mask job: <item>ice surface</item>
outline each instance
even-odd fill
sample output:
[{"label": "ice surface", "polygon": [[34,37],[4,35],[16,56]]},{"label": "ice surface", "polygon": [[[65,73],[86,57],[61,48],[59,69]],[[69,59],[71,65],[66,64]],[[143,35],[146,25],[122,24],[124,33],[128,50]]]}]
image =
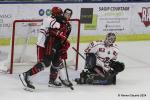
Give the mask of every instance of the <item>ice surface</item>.
[{"label": "ice surface", "polygon": [[[34,84],[36,88],[35,92],[28,92],[23,90],[23,87],[18,77],[19,72],[12,75],[8,74],[0,74],[0,100],[150,100],[150,60],[149,62],[150,56],[150,41],[143,41],[139,42],[123,42],[117,43],[120,49],[120,52],[118,60],[121,61],[125,62],[126,67],[125,71],[117,75],[117,84],[115,85],[104,86],[102,85],[98,86],[86,85],[76,85],[74,82],[74,86],[75,90],[73,91],[68,88],[56,88],[48,87],[48,84],[49,68],[48,68],[44,71],[32,77],[33,84]],[[80,58],[79,66],[79,70],[75,71],[71,69],[69,69],[69,76],[72,81],[75,77],[79,77],[79,73],[83,68],[84,61]],[[82,45],[80,49],[81,53],[87,44],[80,44]],[[124,95],[129,95],[127,96],[122,96]],[[147,96],[143,96],[143,94],[145,95]],[[137,95],[135,96],[132,95]]]}]

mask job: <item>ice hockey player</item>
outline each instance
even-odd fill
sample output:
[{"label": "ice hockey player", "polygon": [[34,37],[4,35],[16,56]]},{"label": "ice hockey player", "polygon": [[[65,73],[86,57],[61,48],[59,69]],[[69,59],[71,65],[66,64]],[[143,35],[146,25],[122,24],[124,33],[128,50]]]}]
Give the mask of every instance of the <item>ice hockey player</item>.
[{"label": "ice hockey player", "polygon": [[[72,10],[68,8],[64,10],[63,15],[64,16],[58,16],[59,14],[59,11],[57,16],[56,13],[57,15],[57,10],[54,10],[58,8],[57,7],[53,7],[52,12],[52,14],[53,16],[49,18],[45,18],[43,22],[44,23],[41,28],[40,30],[41,30],[40,34],[38,34],[37,49],[37,61],[41,61],[43,58],[45,50],[45,46],[44,44],[46,40],[47,34],[45,34],[48,29],[49,31],[49,26],[52,30],[52,28],[57,29],[61,28],[60,27],[60,25],[63,21],[67,20],[66,25],[67,23],[67,31],[68,29],[67,33],[68,31],[67,35],[68,33],[68,37],[71,31],[71,26],[68,21],[71,17],[72,15]],[[55,17],[56,16],[58,17]],[[52,24],[49,24],[50,23]]]},{"label": "ice hockey player", "polygon": [[[58,81],[54,81],[58,76],[58,70],[59,70],[63,67],[62,63],[62,59],[63,60],[67,59],[67,50],[69,45],[68,41],[65,41],[65,43],[66,45],[61,48],[62,49],[58,51],[60,51],[62,55],[57,55],[57,54],[56,52],[57,58],[55,55],[55,58],[52,63],[51,68],[50,66],[49,86],[56,86],[58,87],[62,85],[62,84]],[[69,22],[70,17],[71,19],[72,14],[72,10],[68,8],[66,8],[63,13],[63,16],[57,16],[56,19],[56,24],[53,25],[56,26],[54,25],[58,26],[60,23],[61,30],[63,30],[62,26],[63,27],[62,23],[63,25],[64,23],[67,29],[66,34],[67,34],[67,38],[69,37],[71,30],[71,26]],[[59,74],[61,82],[63,83],[63,85],[68,86],[70,85],[71,87],[72,83],[71,82],[67,82],[67,81],[63,75],[66,75],[63,73],[65,72],[61,70]],[[45,48],[44,48],[37,44],[38,46],[38,61],[41,61],[43,59]],[[42,34],[41,33],[42,37],[39,37],[39,43],[41,43],[41,41],[46,41],[45,37],[46,36]],[[54,32],[56,27],[52,27],[50,31],[51,32],[53,33]],[[61,57],[61,59],[57,59],[59,58]],[[45,21],[48,22],[50,21]],[[54,68],[56,67],[57,69]],[[44,36],[44,40],[43,38]],[[52,11],[53,13],[53,10]],[[58,46],[57,47],[58,49]]]},{"label": "ice hockey player", "polygon": [[[49,85],[50,86],[60,86],[63,84],[64,85],[69,87],[72,86],[72,83],[66,79],[66,71],[65,73],[63,69],[64,69],[63,59],[64,60],[68,59],[67,58],[67,51],[70,45],[69,41],[66,39],[67,40],[62,42],[64,42],[64,44],[61,48],[60,47],[57,46],[56,48],[59,48],[61,49],[57,50],[61,53],[58,53],[60,55],[57,55],[57,52],[55,58],[57,59],[54,59],[50,68]],[[63,13],[63,16],[57,17],[57,19],[56,20],[61,23],[61,28],[62,30],[66,30],[66,38],[68,38],[70,34],[71,30],[71,23],[70,25],[69,21],[72,15],[72,10],[68,8],[66,8]],[[60,81],[61,79],[62,84],[59,81],[56,81],[56,78],[59,77]],[[64,29],[62,28],[65,23],[65,27],[67,28]],[[62,19],[66,18],[65,19],[65,20]],[[64,21],[66,22],[63,22]]]},{"label": "ice hockey player", "polygon": [[44,18],[42,24],[42,25],[40,29],[40,33],[38,34],[37,47],[37,61],[39,61],[43,60],[43,58],[45,51],[45,42],[47,38],[49,35],[50,34],[47,34],[49,30],[50,29],[54,28],[55,29],[60,29],[60,24],[61,23],[57,22],[56,18],[58,18],[60,22],[60,17],[63,13],[62,9],[58,7],[53,7],[51,11],[52,15],[51,17]]},{"label": "ice hockey player", "polygon": [[80,78],[75,79],[75,80],[77,83],[78,84],[88,84],[101,85],[105,85],[116,84],[116,76],[119,72],[123,71],[125,67],[123,62],[116,61],[118,54],[119,50],[116,44],[115,43],[116,39],[116,35],[113,33],[108,33],[104,41],[94,41],[91,43],[89,45],[85,50],[86,58],[85,68],[80,74]]},{"label": "ice hockey player", "polygon": [[[62,20],[60,20],[60,18],[62,19],[62,13],[63,13],[61,8],[57,7],[53,7],[52,10],[52,17],[48,19],[45,19],[43,20],[43,24],[40,30],[40,32],[44,34],[43,36],[41,33],[41,38],[39,35],[38,39],[39,39],[37,44],[39,45],[37,46],[43,47],[44,52],[44,56],[43,57],[41,56],[38,58],[40,59],[32,68],[25,72],[19,75],[20,79],[25,87],[31,90],[31,91],[36,88],[30,83],[29,77],[35,74],[36,74],[41,71],[45,69],[43,68],[50,67],[48,66],[52,65],[51,68],[52,66],[51,72],[56,73],[58,73],[58,71],[62,66],[63,68],[63,64],[61,59],[65,59],[68,57],[64,55],[69,47],[70,45],[69,41],[67,39],[68,35],[67,34],[67,28],[65,19]],[[55,80],[57,74],[51,74],[50,81],[49,83],[51,84],[58,85],[59,87],[60,83],[57,83]],[[57,20],[62,22],[60,22],[58,23]],[[40,41],[41,40],[43,41]]]}]

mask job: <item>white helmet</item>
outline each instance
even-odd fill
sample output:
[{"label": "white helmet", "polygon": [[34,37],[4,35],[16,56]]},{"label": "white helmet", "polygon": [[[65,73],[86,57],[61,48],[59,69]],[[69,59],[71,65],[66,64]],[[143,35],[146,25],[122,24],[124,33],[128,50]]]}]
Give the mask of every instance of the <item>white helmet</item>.
[{"label": "white helmet", "polygon": [[108,33],[106,36],[105,41],[104,41],[106,45],[112,45],[116,40],[116,35],[113,33]]}]

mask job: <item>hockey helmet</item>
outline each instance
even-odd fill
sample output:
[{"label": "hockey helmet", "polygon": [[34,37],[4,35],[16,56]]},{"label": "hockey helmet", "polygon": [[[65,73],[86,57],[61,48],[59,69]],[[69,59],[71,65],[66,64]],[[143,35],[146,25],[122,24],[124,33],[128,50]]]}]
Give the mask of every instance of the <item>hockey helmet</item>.
[{"label": "hockey helmet", "polygon": [[106,44],[111,45],[116,41],[116,37],[115,33],[109,33],[106,35],[105,42]]},{"label": "hockey helmet", "polygon": [[53,7],[51,11],[52,16],[56,17],[62,15],[63,13],[62,9],[59,7]]}]

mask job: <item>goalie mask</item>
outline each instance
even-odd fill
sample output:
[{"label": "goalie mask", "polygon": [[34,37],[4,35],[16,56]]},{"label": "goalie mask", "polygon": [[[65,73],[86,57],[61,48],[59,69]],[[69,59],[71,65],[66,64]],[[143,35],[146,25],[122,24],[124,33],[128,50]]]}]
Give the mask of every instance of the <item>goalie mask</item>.
[{"label": "goalie mask", "polygon": [[111,45],[116,41],[116,35],[113,33],[108,33],[106,36],[105,41],[104,41],[106,45],[110,46]]},{"label": "goalie mask", "polygon": [[71,9],[67,8],[64,10],[64,14],[63,14],[66,19],[69,20],[71,18],[72,14],[73,13]]}]

